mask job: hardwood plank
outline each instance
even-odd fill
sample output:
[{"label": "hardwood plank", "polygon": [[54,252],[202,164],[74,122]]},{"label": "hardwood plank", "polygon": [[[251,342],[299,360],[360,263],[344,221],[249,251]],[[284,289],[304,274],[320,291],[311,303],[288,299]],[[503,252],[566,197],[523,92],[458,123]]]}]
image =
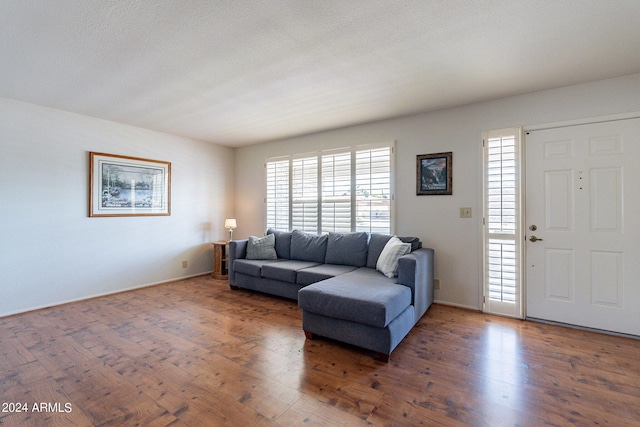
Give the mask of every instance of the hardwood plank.
[{"label": "hardwood plank", "polygon": [[216,386],[216,391],[226,395],[261,414],[268,419],[276,419],[299,399],[302,394],[298,391],[270,379],[235,362],[219,355],[211,357],[211,368],[198,378],[194,383],[203,382],[207,384]]},{"label": "hardwood plank", "polygon": [[376,426],[397,426],[412,427],[417,426],[440,427],[450,427],[467,426],[467,424],[462,423],[443,415],[420,406],[415,402],[405,400],[389,396],[382,401],[366,420]]},{"label": "hardwood plank", "polygon": [[10,334],[9,333],[5,336],[0,336],[0,372],[23,364],[36,361],[37,359],[19,339],[16,335]]},{"label": "hardwood plank", "polygon": [[51,376],[41,363],[36,361],[13,366],[7,369],[2,369],[2,380],[0,383],[0,396],[2,396],[6,393],[8,389],[16,386],[20,386],[24,389],[29,389],[31,384],[45,380],[51,380]]},{"label": "hardwood plank", "polygon": [[57,372],[56,380],[67,395],[92,421],[94,425],[143,425],[154,420],[163,420],[168,424],[174,421],[174,417],[170,415],[166,409],[160,406],[150,398],[138,391],[137,386],[115,370],[101,361],[96,360]]},{"label": "hardwood plank", "polygon": [[309,426],[343,426],[348,427],[369,425],[369,423],[356,416],[344,412],[330,403],[324,403],[309,395],[303,395],[298,401],[277,420],[279,424],[286,426],[298,426],[302,425]]},{"label": "hardwood plank", "polygon": [[640,341],[567,328],[498,317],[435,304],[392,354],[388,364],[374,359],[369,351],[323,338],[307,340],[301,328],[301,314],[296,302],[254,292],[230,290],[227,283],[202,276],[0,319],[0,392],[4,401],[11,400],[33,403],[70,403],[72,413],[0,413],[2,426],[37,425],[129,426],[244,425],[284,426],[295,425],[485,426],[502,425],[639,425],[640,421]]}]

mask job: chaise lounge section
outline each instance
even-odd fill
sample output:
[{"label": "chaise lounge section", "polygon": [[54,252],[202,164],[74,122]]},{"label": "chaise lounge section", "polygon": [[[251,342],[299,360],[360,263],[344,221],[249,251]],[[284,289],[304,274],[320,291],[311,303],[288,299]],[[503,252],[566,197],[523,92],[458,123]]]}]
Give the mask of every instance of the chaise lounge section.
[{"label": "chaise lounge section", "polygon": [[388,361],[390,354],[425,313],[433,301],[433,249],[422,248],[418,238],[398,238],[394,236],[360,232],[317,235],[296,231],[286,232],[269,229],[265,237],[230,242],[229,282],[232,289],[244,288],[298,300],[298,305],[303,311],[303,329],[307,338],[326,337],[374,351],[382,361]]}]

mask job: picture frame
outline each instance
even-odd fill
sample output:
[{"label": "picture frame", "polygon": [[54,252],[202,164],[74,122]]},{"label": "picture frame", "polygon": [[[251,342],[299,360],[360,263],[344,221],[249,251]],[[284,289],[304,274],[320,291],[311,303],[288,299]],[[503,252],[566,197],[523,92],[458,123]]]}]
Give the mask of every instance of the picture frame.
[{"label": "picture frame", "polygon": [[425,154],[417,155],[416,164],[416,195],[452,195],[452,152],[443,152],[441,153]]},{"label": "picture frame", "polygon": [[94,217],[158,216],[169,216],[171,212],[171,166],[170,162],[113,154],[90,152],[90,175],[89,216]]}]

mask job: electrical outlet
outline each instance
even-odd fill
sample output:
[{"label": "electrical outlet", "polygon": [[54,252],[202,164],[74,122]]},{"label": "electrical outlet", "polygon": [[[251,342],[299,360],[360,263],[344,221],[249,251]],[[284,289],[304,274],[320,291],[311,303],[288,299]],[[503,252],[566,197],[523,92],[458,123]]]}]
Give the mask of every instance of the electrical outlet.
[{"label": "electrical outlet", "polygon": [[434,287],[436,290],[440,290],[441,288],[441,286],[440,279],[434,279]]},{"label": "electrical outlet", "polygon": [[182,268],[187,268],[188,264],[187,260],[183,260],[182,263]]},{"label": "electrical outlet", "polygon": [[461,207],[460,210],[460,218],[472,218],[472,208],[470,207]]}]

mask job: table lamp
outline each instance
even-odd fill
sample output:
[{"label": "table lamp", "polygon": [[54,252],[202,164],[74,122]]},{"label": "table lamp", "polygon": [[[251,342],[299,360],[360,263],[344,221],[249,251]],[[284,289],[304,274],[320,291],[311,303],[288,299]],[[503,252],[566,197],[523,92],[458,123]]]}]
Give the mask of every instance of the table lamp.
[{"label": "table lamp", "polygon": [[233,231],[237,226],[236,219],[225,219],[225,228],[227,228],[229,232],[229,241],[233,240],[232,239],[232,235]]}]

